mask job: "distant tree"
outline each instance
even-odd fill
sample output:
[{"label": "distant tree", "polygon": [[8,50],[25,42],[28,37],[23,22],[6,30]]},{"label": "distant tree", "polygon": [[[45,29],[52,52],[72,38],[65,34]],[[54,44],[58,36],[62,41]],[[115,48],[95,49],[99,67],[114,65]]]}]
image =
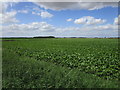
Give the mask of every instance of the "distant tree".
[{"label": "distant tree", "polygon": [[35,38],[56,38],[53,36],[35,36],[37,37],[32,37]]}]

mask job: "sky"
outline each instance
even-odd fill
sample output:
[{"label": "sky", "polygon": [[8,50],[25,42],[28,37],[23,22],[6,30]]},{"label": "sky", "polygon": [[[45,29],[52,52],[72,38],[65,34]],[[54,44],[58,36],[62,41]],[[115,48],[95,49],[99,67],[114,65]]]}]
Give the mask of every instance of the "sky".
[{"label": "sky", "polygon": [[0,15],[1,19],[0,27],[2,27],[2,37],[27,37],[42,36],[46,36],[65,37],[118,37],[118,31],[119,21],[120,16],[118,12],[118,3],[116,2],[2,2],[2,4],[0,4],[0,8],[2,7]]}]

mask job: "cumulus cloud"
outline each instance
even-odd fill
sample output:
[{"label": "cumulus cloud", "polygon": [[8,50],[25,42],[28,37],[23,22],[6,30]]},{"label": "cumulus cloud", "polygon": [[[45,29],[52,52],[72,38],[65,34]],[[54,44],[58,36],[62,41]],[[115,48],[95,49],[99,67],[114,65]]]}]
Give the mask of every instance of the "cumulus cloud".
[{"label": "cumulus cloud", "polygon": [[17,3],[18,2],[12,3],[14,2],[1,2],[0,5],[0,22],[1,20],[0,24],[5,24],[18,23],[20,21],[15,18],[15,17],[17,13],[17,11],[11,11],[7,12],[7,10],[10,6],[11,7]]},{"label": "cumulus cloud", "polygon": [[109,30],[107,31],[112,30],[118,30],[118,26],[117,25],[107,24],[105,25],[101,25],[93,27],[93,30],[103,30],[101,31],[105,30]]},{"label": "cumulus cloud", "polygon": [[18,32],[23,30],[26,31],[24,30],[33,31],[38,30],[44,32],[54,31],[55,27],[54,26],[49,24],[45,22],[32,22],[34,23],[24,24],[13,24],[6,26],[3,27],[3,30],[9,30],[14,31],[18,31]]},{"label": "cumulus cloud", "polygon": [[120,25],[120,15],[114,19],[114,24],[116,24]]},{"label": "cumulus cloud", "polygon": [[49,18],[53,17],[53,15],[46,11],[42,11],[41,13],[41,17],[44,18]]},{"label": "cumulus cloud", "polygon": [[90,25],[101,24],[107,21],[102,19],[97,19],[91,16],[84,16],[84,17],[77,19],[73,22],[76,24],[83,24]]},{"label": "cumulus cloud", "polygon": [[[113,26],[112,24],[101,25],[97,25],[96,24],[101,24],[105,22],[105,20],[101,19],[97,19],[93,17],[89,16],[80,18],[75,20],[74,23],[79,24],[83,24],[88,25],[90,26],[81,27],[66,27],[62,28],[60,27],[56,27],[52,25],[47,23],[48,22],[35,22],[27,24],[12,24],[19,22],[15,17],[17,13],[16,11],[11,11],[13,12],[7,12],[3,14],[3,23],[8,23],[8,24],[12,23],[11,25],[3,26],[3,36],[10,35],[19,36],[19,35],[23,36],[24,35],[28,35],[29,37],[29,34],[33,36],[37,35],[35,34],[41,35],[41,34],[45,35],[50,34],[57,36],[73,36],[71,35],[78,36],[76,35],[80,36],[84,35],[87,36],[91,35],[92,36],[96,35],[100,35],[101,32],[101,36],[105,36],[102,34],[107,33],[104,35],[117,35],[118,29],[118,25],[116,25],[118,22],[118,18],[115,18]],[[113,2],[104,2],[98,3],[94,2],[90,3],[84,2],[86,3],[78,2],[60,2],[62,3],[54,2],[44,2],[46,3],[40,2],[34,2],[38,5],[46,9],[59,10],[64,10],[69,9],[71,10],[80,9],[78,10],[82,9],[93,10],[98,9],[109,6],[116,7],[117,7],[117,3]],[[31,13],[42,17],[43,18],[49,18],[53,16],[52,14],[46,11],[44,11],[38,10],[38,12],[32,11],[34,12]],[[7,6],[8,5],[4,6],[4,9],[5,11],[8,6]],[[24,11],[18,11],[21,13],[27,13]],[[66,20],[69,21],[73,21],[70,18]],[[95,24],[95,25],[97,26],[91,26],[91,25]],[[35,9],[36,11],[37,11],[37,9]]]},{"label": "cumulus cloud", "polygon": [[41,13],[32,11],[32,14],[35,15],[41,16]]},{"label": "cumulus cloud", "polygon": [[15,17],[17,13],[16,11],[11,11],[13,12],[7,12],[3,14],[0,15],[0,18],[2,22],[2,24],[6,24],[17,23],[20,21],[15,18]]},{"label": "cumulus cloud", "polygon": [[58,32],[58,34],[56,35],[61,36],[68,36],[81,37],[81,36],[88,37],[117,37],[118,35],[118,26],[117,25],[107,24],[106,25],[92,26],[78,27],[70,27],[60,28],[56,28],[56,32]]},{"label": "cumulus cloud", "polygon": [[5,26],[3,26],[3,36],[11,35],[14,36],[18,36],[16,35],[21,36],[19,35],[24,36],[28,36],[43,35],[47,35],[62,36],[101,36],[99,35],[104,36],[117,36],[118,34],[118,25],[112,24],[100,25],[80,27],[56,27],[52,25],[47,23],[48,22],[32,22],[34,23],[22,24],[13,24]]},{"label": "cumulus cloud", "polygon": [[80,31],[81,33],[81,31],[85,32],[90,31],[96,31],[94,32],[99,31],[103,31],[107,30],[108,32],[112,30],[118,30],[118,29],[117,25],[108,24],[104,25],[92,26],[78,27],[72,27],[62,28],[64,32],[65,31]]},{"label": "cumulus cloud", "polygon": [[17,2],[13,2],[8,0],[4,1],[6,0],[2,1],[4,2],[0,2],[0,12],[1,10],[0,14],[1,12],[2,14],[6,12],[8,8],[10,8],[17,4],[18,3],[19,3],[19,1]]},{"label": "cumulus cloud", "polygon": [[32,14],[40,16],[43,18],[50,18],[54,16],[50,13],[46,11],[41,11],[40,13],[32,11]]},{"label": "cumulus cloud", "polygon": [[33,2],[35,3],[41,7],[46,8],[44,9],[58,10],[64,10],[69,9],[71,10],[80,9],[78,10],[83,9],[92,10],[99,9],[110,6],[113,7],[117,7],[118,5],[118,3],[116,2]]},{"label": "cumulus cloud", "polygon": [[69,22],[73,20],[73,19],[70,18],[65,21],[68,21]]}]

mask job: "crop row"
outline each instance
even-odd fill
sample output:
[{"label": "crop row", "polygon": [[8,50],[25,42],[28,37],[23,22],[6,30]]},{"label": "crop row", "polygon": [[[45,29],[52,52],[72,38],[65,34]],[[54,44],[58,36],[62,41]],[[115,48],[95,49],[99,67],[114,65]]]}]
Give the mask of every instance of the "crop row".
[{"label": "crop row", "polygon": [[51,49],[46,49],[32,50],[20,47],[15,47],[14,49],[12,48],[13,51],[21,56],[25,56],[29,57],[34,58],[37,60],[43,60],[47,62],[53,62],[55,64],[61,65],[65,67],[74,68],[78,68],[79,70],[84,72],[93,74],[105,79],[111,79],[120,80],[120,63],[118,57],[118,53],[117,51],[113,53],[108,53],[101,51],[97,53],[82,53],[84,54],[76,52],[68,53],[67,51],[63,50],[53,49],[55,48]]}]

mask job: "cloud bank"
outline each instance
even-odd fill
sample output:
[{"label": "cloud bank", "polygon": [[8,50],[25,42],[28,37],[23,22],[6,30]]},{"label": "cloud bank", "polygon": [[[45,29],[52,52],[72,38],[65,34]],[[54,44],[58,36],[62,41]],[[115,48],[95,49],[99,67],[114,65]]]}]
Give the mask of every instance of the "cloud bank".
[{"label": "cloud bank", "polygon": [[[10,35],[15,36],[13,35],[20,36],[27,36],[25,35],[34,36],[38,34],[41,35],[47,35],[62,36],[84,36],[82,35],[87,36],[107,36],[105,35],[110,36],[117,36],[118,34],[118,26],[116,25],[109,24],[96,26],[92,26],[78,27],[56,27],[53,25],[49,24],[46,22],[32,22],[34,23],[22,24],[13,24],[5,26],[3,26],[3,36]],[[107,34],[106,32],[107,30]]]},{"label": "cloud bank", "polygon": [[116,2],[33,2],[36,4],[40,6],[41,7],[46,8],[44,9],[58,10],[67,10],[65,9],[74,10],[79,10],[83,9],[90,10],[100,9],[106,7],[110,7],[108,6],[113,7],[118,7],[118,3]]}]

